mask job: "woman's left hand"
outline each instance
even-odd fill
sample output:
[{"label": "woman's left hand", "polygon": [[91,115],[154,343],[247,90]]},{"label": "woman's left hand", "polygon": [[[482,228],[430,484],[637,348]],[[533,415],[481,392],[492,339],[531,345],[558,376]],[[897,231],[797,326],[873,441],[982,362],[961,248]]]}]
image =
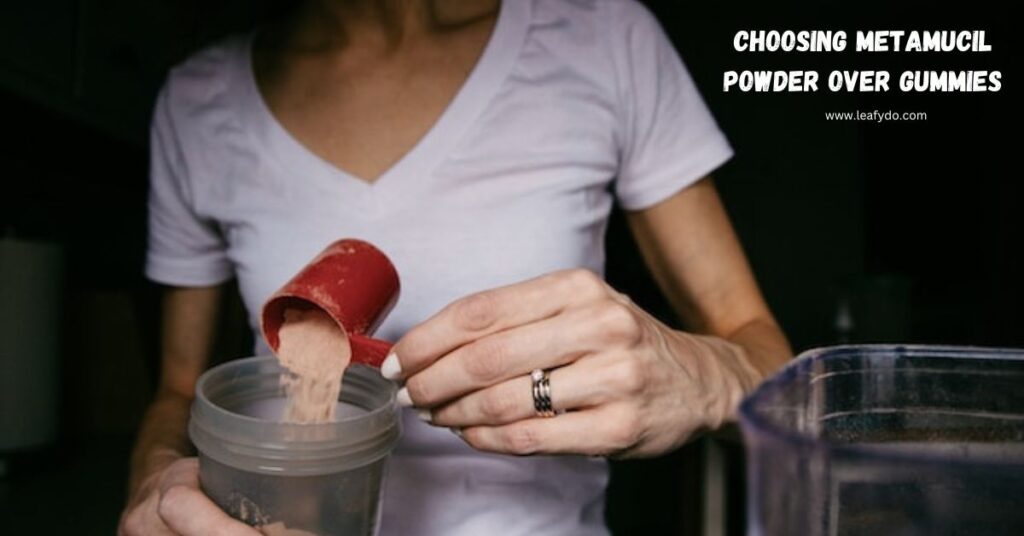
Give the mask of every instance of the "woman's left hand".
[{"label": "woman's left hand", "polygon": [[[468,444],[482,450],[514,454],[563,453],[625,457],[658,455],[678,447],[697,432],[716,428],[732,417],[738,403],[761,379],[741,346],[719,338],[675,331],[649,315],[590,271],[569,269],[457,300],[409,332],[394,346],[394,353],[381,368],[386,377],[406,380],[398,401],[421,409],[421,416],[431,424],[456,429]],[[538,417],[534,407],[530,372],[535,369],[550,370],[551,401],[559,414],[550,418]]]}]

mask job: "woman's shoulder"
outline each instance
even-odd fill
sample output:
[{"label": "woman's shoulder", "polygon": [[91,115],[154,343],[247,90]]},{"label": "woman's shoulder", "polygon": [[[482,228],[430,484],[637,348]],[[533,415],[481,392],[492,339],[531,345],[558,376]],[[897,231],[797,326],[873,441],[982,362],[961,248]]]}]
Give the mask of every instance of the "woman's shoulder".
[{"label": "woman's shoulder", "polygon": [[201,48],[170,69],[163,85],[162,91],[167,106],[176,111],[183,111],[205,109],[221,104],[230,104],[230,93],[239,87],[240,77],[245,73],[249,34],[233,34],[221,38]]},{"label": "woman's shoulder", "polygon": [[539,14],[545,14],[562,15],[577,23],[587,21],[603,24],[629,25],[638,21],[648,20],[653,17],[649,9],[638,0],[531,0],[534,4],[535,11]]},{"label": "woman's shoulder", "polygon": [[[151,126],[153,131],[162,134],[165,143],[173,143],[179,163],[189,170],[189,181],[224,175],[222,169],[233,164],[223,156],[237,153],[227,152],[226,148],[246,143],[242,102],[246,89],[244,76],[249,38],[245,35],[232,35],[220,39],[200,49],[170,69],[156,100]],[[195,181],[194,188],[200,188]]]},{"label": "woman's shoulder", "polygon": [[551,31],[537,31],[532,34],[557,42],[548,45],[571,48],[574,58],[579,58],[582,47],[591,47],[596,52],[601,50],[599,60],[604,64],[613,55],[632,48],[638,38],[642,40],[660,34],[662,30],[657,20],[649,8],[637,0],[529,0],[532,5],[532,27]]}]

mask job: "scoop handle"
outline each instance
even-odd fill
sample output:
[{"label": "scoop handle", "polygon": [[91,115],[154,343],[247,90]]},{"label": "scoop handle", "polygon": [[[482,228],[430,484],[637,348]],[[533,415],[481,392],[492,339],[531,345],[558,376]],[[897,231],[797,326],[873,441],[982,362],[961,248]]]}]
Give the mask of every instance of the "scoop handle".
[{"label": "scoop handle", "polygon": [[392,344],[389,342],[353,333],[350,337],[350,341],[352,352],[352,358],[351,363],[359,363],[378,368],[391,350]]}]

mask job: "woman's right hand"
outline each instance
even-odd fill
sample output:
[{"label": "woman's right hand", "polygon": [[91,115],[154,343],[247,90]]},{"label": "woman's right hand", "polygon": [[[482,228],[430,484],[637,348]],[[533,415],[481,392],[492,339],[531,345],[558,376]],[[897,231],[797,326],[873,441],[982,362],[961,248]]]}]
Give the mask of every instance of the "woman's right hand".
[{"label": "woman's right hand", "polygon": [[198,476],[198,458],[179,458],[161,471],[150,476],[142,483],[121,517],[118,529],[118,536],[204,536],[209,535],[238,536],[260,536],[260,532],[228,516],[200,490]]}]

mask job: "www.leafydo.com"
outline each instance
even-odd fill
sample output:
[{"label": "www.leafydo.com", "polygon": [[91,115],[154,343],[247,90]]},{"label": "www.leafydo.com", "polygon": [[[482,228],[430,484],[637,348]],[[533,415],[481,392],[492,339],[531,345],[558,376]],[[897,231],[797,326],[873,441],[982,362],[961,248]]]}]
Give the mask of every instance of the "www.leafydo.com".
[{"label": "www.leafydo.com", "polygon": [[828,121],[861,121],[882,123],[883,122],[914,121],[924,121],[928,119],[927,112],[900,112],[891,110],[887,111],[874,110],[872,111],[856,111],[830,112],[825,112],[825,119]]}]

